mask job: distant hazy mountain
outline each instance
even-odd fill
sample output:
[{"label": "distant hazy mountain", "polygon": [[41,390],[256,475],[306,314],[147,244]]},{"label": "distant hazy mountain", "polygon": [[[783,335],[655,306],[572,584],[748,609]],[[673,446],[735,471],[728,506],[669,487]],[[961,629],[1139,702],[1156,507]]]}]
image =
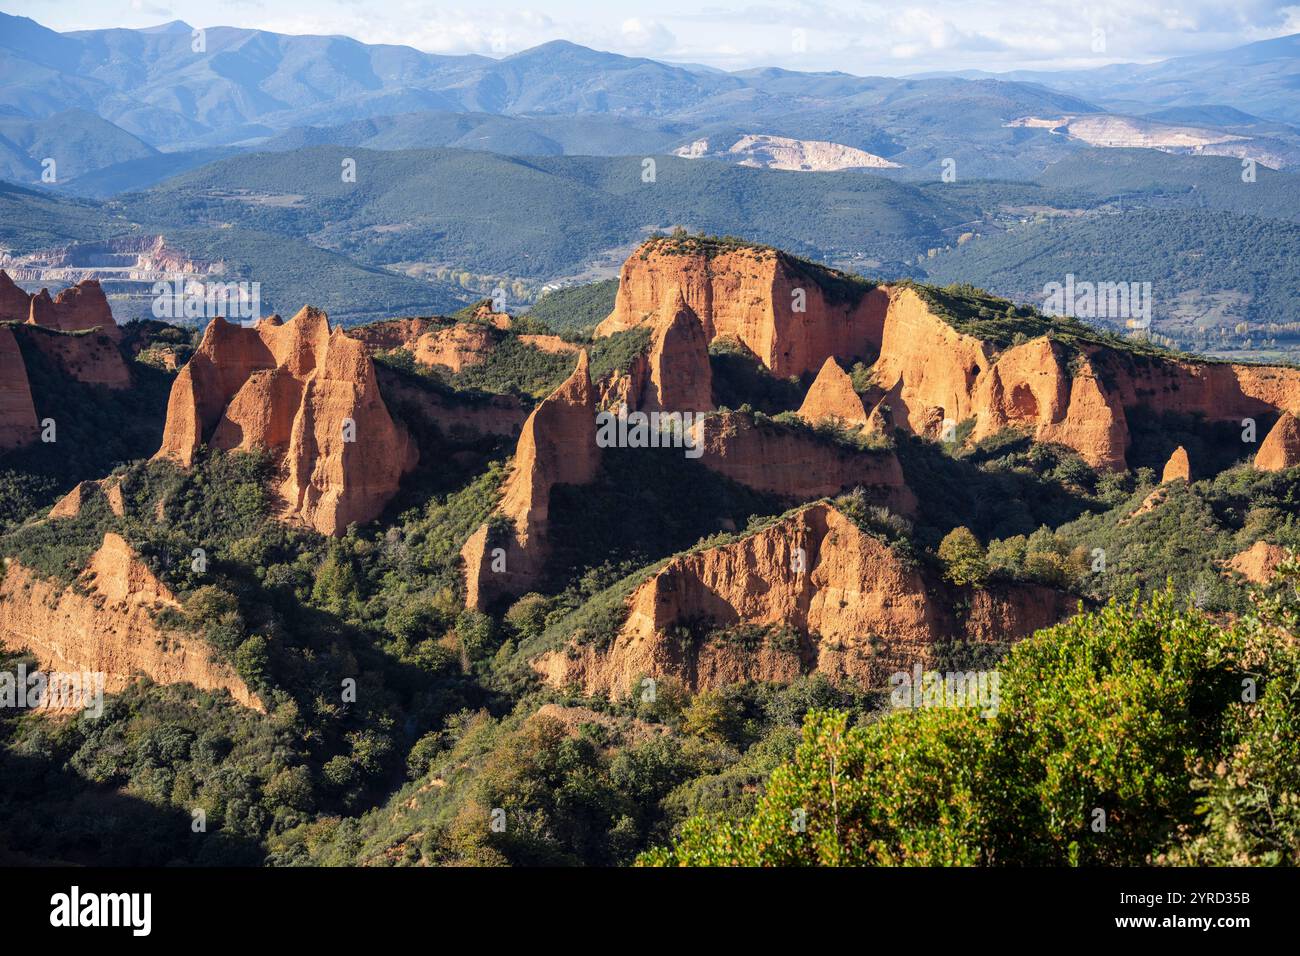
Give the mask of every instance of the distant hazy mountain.
[{"label": "distant hazy mountain", "polygon": [[506,116],[486,113],[433,111],[380,117],[327,127],[295,127],[259,145],[259,149],[279,151],[313,145],[338,145],[382,149],[448,147],[480,150],[509,155],[626,155],[631,153],[662,154],[678,144],[690,131],[681,124],[605,115],[549,116]]},{"label": "distant hazy mountain", "polygon": [[111,164],[84,174],[66,183],[61,190],[85,197],[106,198],[122,193],[145,189],[163,180],[211,162],[226,158],[244,151],[235,147],[214,147],[168,153],[155,152],[145,157]]},{"label": "distant hazy mountain", "polygon": [[952,75],[967,78],[982,77],[1038,83],[1095,101],[1114,110],[1141,111],[1167,107],[1221,104],[1264,118],[1293,124],[1300,123],[1300,33],[1221,51],[1178,57],[1152,64],[1117,64],[1090,70],[1056,72],[1038,71],[1017,71],[999,74],[966,70]]},{"label": "distant hazy mountain", "polygon": [[[1087,110],[1089,105],[1073,97],[1022,84],[857,77],[839,73],[811,74],[772,69],[728,73],[690,68],[592,50],[560,40],[498,60],[477,56],[438,56],[399,46],[367,45],[345,37],[294,36],[226,27],[207,29],[197,53],[192,29],[179,21],[149,30],[99,30],[57,34],[28,19],[0,14],[0,105],[37,118],[74,107],[90,110],[157,147],[170,149],[239,144],[301,126],[335,126],[410,113],[474,113],[517,116],[593,115],[670,120],[688,124],[735,123],[748,132],[800,136],[780,124],[801,122],[860,134],[873,126],[873,110],[888,119],[928,102],[925,119],[970,126],[988,114],[1003,120],[1032,109]],[[601,137],[617,130],[611,126],[574,131],[556,128],[537,132],[536,147],[552,148],[544,140],[555,140],[568,152],[567,136],[594,137],[593,151],[603,150]],[[434,119],[422,129],[396,132],[403,145],[431,145],[453,132]],[[867,149],[873,144],[849,142],[844,145]]]},{"label": "distant hazy mountain", "polygon": [[[199,34],[180,21],[145,30],[114,29],[56,33],[27,18],[0,14],[0,109],[37,121],[79,109],[87,127],[86,172],[114,165],[123,167],[78,187],[93,195],[146,186],[193,163],[185,157],[156,162],[126,149],[150,146],[172,152],[238,147],[289,149],[316,144],[384,149],[456,147],[514,155],[649,155],[707,138],[713,157],[744,136],[781,136],[868,152],[900,166],[888,175],[912,179],[936,179],[945,160],[955,161],[960,177],[1031,177],[1085,145],[1040,126],[1008,126],[1021,117],[1049,118],[1119,111],[1140,115],[1181,107],[1203,112],[1146,118],[1208,127],[1262,140],[1258,154],[1289,159],[1295,134],[1279,121],[1300,116],[1295,96],[1297,37],[1145,66],[1115,66],[1093,71],[895,78],[757,68],[733,73],[605,53],[560,40],[501,59],[427,54],[409,47],[366,44],[341,36],[298,36],[218,26]],[[0,141],[0,175],[31,181],[30,151],[8,140]]]},{"label": "distant hazy mountain", "polygon": [[57,182],[65,182],[93,170],[119,163],[157,156],[156,150],[124,130],[86,110],[70,109],[50,116],[37,119],[10,112],[0,114],[0,178],[27,183],[41,182],[45,161],[54,159],[53,172]]}]

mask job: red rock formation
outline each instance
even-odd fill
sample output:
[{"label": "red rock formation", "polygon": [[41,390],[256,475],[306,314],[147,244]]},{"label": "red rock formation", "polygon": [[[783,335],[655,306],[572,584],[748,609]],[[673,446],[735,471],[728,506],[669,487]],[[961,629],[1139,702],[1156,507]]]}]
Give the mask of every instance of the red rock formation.
[{"label": "red rock formation", "polygon": [[0,268],[0,322],[26,322],[30,314],[30,304],[31,296],[13,282],[9,275]]},{"label": "red rock formation", "polygon": [[1241,575],[1248,581],[1255,584],[1266,584],[1272,579],[1279,565],[1291,557],[1287,549],[1261,540],[1256,542],[1249,548],[1233,556],[1227,563],[1227,567]]},{"label": "red rock formation", "polygon": [[404,349],[414,351],[416,343],[424,333],[438,330],[443,325],[438,320],[427,318],[404,318],[380,321],[349,328],[348,334],[362,343],[372,352],[385,350]]},{"label": "red rock formation", "polygon": [[[913,286],[880,287],[852,303],[846,290],[828,297],[827,289],[848,290],[848,285],[790,257],[762,248],[715,245],[696,240],[660,239],[645,244],[623,265],[615,308],[596,331],[603,336],[664,318],[679,298],[696,313],[707,338],[735,337],[779,375],[800,374],[821,368],[828,357],[876,356],[871,375],[882,396],[870,395],[877,427],[885,427],[883,408],[890,408],[890,425],[936,438],[945,424],[973,420],[972,440],[980,440],[1006,428],[1023,429],[1039,441],[1066,444],[1099,470],[1126,468],[1129,410],[1141,408],[1155,414],[1199,415],[1214,423],[1284,411],[1300,413],[1300,369],[1205,362],[1074,342],[1067,344],[1042,337],[1004,349],[955,329]],[[634,368],[628,378],[602,385],[603,404],[623,401],[635,408],[639,385]],[[794,313],[790,293],[794,287],[808,291],[807,312]]]},{"label": "red rock formation", "polygon": [[566,341],[557,335],[541,334],[523,334],[519,336],[520,342],[534,349],[551,354],[565,354],[576,353],[582,349],[579,345]]},{"label": "red rock formation", "polygon": [[68,377],[89,385],[97,385],[117,390],[126,389],[132,386],[130,370],[115,337],[98,330],[76,334],[24,328],[19,332],[28,336],[27,340],[51,360]]},{"label": "red rock formation", "polygon": [[63,588],[9,559],[0,586],[0,643],[11,649],[24,649],[36,656],[43,671],[104,672],[106,692],[120,692],[141,673],[158,683],[189,683],[203,690],[227,690],[238,703],[263,711],[263,705],[239,676],[226,666],[216,663],[206,644],[183,632],[163,630],[153,619],[157,611],[180,608],[173,594],[159,581],[120,536],[108,532],[76,587]]},{"label": "red rock formation", "polygon": [[95,481],[88,480],[80,482],[54,505],[49,513],[49,519],[78,517],[82,509],[91,498],[103,494],[111,512],[118,517],[125,515],[125,502],[120,483],[115,479],[108,478]]},{"label": "red rock formation", "polygon": [[600,337],[666,318],[675,310],[679,295],[700,320],[709,341],[730,335],[747,345],[772,372],[782,377],[816,371],[830,354],[846,359],[870,354],[870,344],[878,341],[888,297],[880,290],[854,290],[830,270],[806,264],[773,249],[743,246],[713,250],[690,240],[651,239],[629,257],[622,267],[615,308],[595,331]]},{"label": "red rock formation", "polygon": [[[461,553],[466,565],[467,605],[481,608],[501,593],[522,593],[540,575],[548,550],[546,538],[551,491],[556,484],[587,484],[594,480],[599,469],[600,453],[595,440],[595,391],[590,380],[588,358],[586,351],[581,351],[573,374],[533,411],[522,428],[511,471],[494,514],[509,520],[511,530],[501,542],[491,541],[490,524],[486,523],[468,540]],[[493,568],[493,548],[504,548],[505,569]]]},{"label": "red rock formation", "polygon": [[1163,484],[1180,479],[1187,481],[1191,481],[1190,464],[1188,454],[1183,446],[1179,446],[1171,455],[1163,469],[1161,483]]},{"label": "red rock formation", "polygon": [[871,416],[853,385],[851,378],[841,367],[834,357],[828,357],[805,397],[797,414],[811,424],[834,420],[855,427],[868,427],[871,423]]},{"label": "red rock formation", "polygon": [[1121,403],[1104,388],[1088,354],[1069,354],[1064,346],[1043,336],[999,353],[988,343],[955,330],[912,287],[892,288],[878,360],[871,369],[877,385],[885,390],[894,424],[915,433],[937,437],[945,421],[955,424],[974,418],[971,440],[978,441],[1006,428],[1026,428],[1037,441],[1056,442],[1072,447],[1095,468],[1122,468],[1129,434]]},{"label": "red rock formation", "polygon": [[307,306],[287,324],[261,322],[254,328],[242,328],[218,318],[211,322],[198,349],[173,383],[162,446],[157,455],[189,466],[202,443],[223,449],[267,449],[276,456],[281,477],[278,487],[283,517],[300,520],[324,534],[340,534],[349,523],[373,520],[396,491],[401,477],[415,466],[417,454],[410,437],[391,418],[377,384],[374,367],[365,345],[336,328],[331,334],[325,313]]},{"label": "red rock formation", "polygon": [[[637,587],[628,600],[629,616],[608,650],[578,644],[547,653],[533,664],[552,686],[578,685],[587,693],[624,697],[642,677],[672,677],[694,691],[746,680],[788,681],[802,673],[819,672],[838,682],[850,680],[865,686],[882,686],[892,672],[933,663],[935,642],[946,637],[981,642],[1010,641],[1056,621],[1073,610],[1069,597],[1044,587],[1022,586],[973,592],[970,612],[960,619],[950,610],[952,595],[828,504],[815,504],[737,542],[677,556]],[[797,647],[766,641],[755,651],[724,640],[697,641],[688,647],[668,633],[681,626],[703,623],[722,628],[742,624],[792,627],[803,636]]]},{"label": "red rock formation", "polygon": [[708,351],[708,341],[698,318],[679,293],[669,311],[655,324],[647,359],[649,376],[637,410],[652,411],[700,412],[712,409],[712,374]]},{"label": "red rock formation", "polygon": [[[114,320],[108,303],[97,280],[87,280],[63,290],[53,299],[45,289],[35,295],[29,295],[13,283],[7,274],[0,270],[0,321],[12,321],[40,327],[51,332],[91,333],[80,335],[33,334],[27,339],[50,358],[66,375],[84,383],[118,389],[130,387],[131,381],[129,370],[117,344],[122,335]],[[0,430],[4,429],[2,412],[0,414]]]},{"label": "red rock formation", "polygon": [[98,329],[115,342],[119,340],[121,333],[113,318],[110,306],[98,281],[93,279],[86,279],[74,286],[64,289],[53,300],[46,289],[31,297],[26,322],[59,331],[74,332]]},{"label": "red rock formation", "polygon": [[700,461],[707,467],[749,488],[798,500],[807,500],[862,486],[873,500],[905,515],[915,512],[916,499],[907,487],[897,458],[891,449],[854,451],[794,428],[757,422],[752,417],[738,412],[722,412],[699,420],[692,430],[692,443],[704,443]]},{"label": "red rock formation", "polygon": [[1300,466],[1300,420],[1287,411],[1279,419],[1261,445],[1254,461],[1254,468],[1263,471],[1279,471]]},{"label": "red rock formation", "polygon": [[484,361],[497,343],[491,328],[482,324],[470,322],[457,324],[441,330],[420,335],[414,350],[415,360],[423,364],[444,366],[455,372]]},{"label": "red rock formation", "polygon": [[35,440],[38,433],[38,424],[25,364],[15,337],[9,327],[0,325],[0,450],[7,450],[25,445]]},{"label": "red rock formation", "polygon": [[929,424],[947,419],[959,423],[975,414],[976,382],[992,363],[993,348],[981,340],[958,332],[947,322],[935,314],[915,290],[905,287],[889,289],[889,302],[880,342],[880,354],[872,369],[874,381],[887,395],[896,426],[923,435]]}]

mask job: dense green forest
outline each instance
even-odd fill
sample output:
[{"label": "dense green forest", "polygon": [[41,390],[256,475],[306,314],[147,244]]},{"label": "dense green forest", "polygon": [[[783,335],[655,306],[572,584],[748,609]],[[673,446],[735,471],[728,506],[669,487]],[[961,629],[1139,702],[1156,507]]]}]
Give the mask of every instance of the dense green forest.
[{"label": "dense green forest", "polygon": [[1224,625],[1165,591],[1146,601],[1116,601],[1024,640],[1002,661],[996,714],[965,707],[908,708],[866,718],[846,709],[825,709],[807,715],[795,753],[771,773],[763,796],[742,813],[699,812],[681,826],[676,841],[639,857],[645,865],[1296,865],[1300,860],[1300,701],[1300,658],[1293,639],[1300,599],[1294,562],[1287,577],[1242,620]]},{"label": "dense green forest", "polygon": [[[1082,218],[1052,219],[966,242],[938,258],[926,268],[929,280],[940,283],[967,282],[1042,307],[1048,282],[1063,283],[1068,272],[1076,281],[1150,283],[1152,332],[1185,348],[1203,351],[1266,346],[1294,348],[1300,340],[1300,316],[1295,303],[1295,276],[1300,260],[1300,224],[1278,220],[1180,208],[1149,208]],[[1126,315],[1093,321],[1122,329]]]},{"label": "dense green forest", "polygon": [[[746,233],[794,252],[819,256],[860,253],[881,262],[903,263],[937,243],[941,229],[961,222],[942,203],[914,187],[856,173],[830,173],[814,179],[797,173],[746,168],[660,156],[651,158],[653,178],[640,157],[506,157],[488,153],[452,150],[376,151],[315,146],[287,153],[257,154],[214,163],[113,203],[140,222],[175,222],[179,217],[211,227],[226,223],[284,235],[309,236],[313,242],[374,266],[400,262],[455,263],[476,273],[545,278],[572,273],[605,251],[626,245],[646,229],[683,223],[711,233]],[[356,182],[344,182],[339,170],[345,158],[357,161]]]},{"label": "dense green forest", "polygon": [[617,291],[618,279],[607,279],[583,285],[558,289],[545,295],[529,310],[528,315],[563,334],[571,333],[590,334],[594,327],[612,312]]}]

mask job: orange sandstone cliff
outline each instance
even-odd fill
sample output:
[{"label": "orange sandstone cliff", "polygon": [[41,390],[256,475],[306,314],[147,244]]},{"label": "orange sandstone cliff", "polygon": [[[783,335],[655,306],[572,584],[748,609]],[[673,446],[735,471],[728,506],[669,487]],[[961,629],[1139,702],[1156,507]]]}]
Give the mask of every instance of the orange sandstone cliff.
[{"label": "orange sandstone cliff", "polygon": [[237,327],[218,317],[210,323],[199,347],[173,383],[162,445],[156,457],[166,457],[188,467],[203,443],[221,449],[266,449],[275,456],[279,475],[278,493],[283,517],[299,520],[325,534],[339,534],[351,523],[373,520],[396,492],[401,477],[414,467],[418,455],[410,436],[392,420],[378,387],[373,363],[364,344],[336,328],[331,333],[325,313],[307,306],[287,323],[264,319],[254,328]]},{"label": "orange sandstone cliff", "polygon": [[62,373],[85,384],[102,386],[118,390],[130,388],[132,381],[130,372],[116,337],[98,328],[76,334],[66,334],[42,330],[23,330],[31,344],[49,358]]},{"label": "orange sandstone cliff", "polygon": [[465,564],[468,607],[480,608],[502,593],[522,593],[540,576],[548,553],[547,532],[551,491],[556,484],[588,484],[596,478],[600,460],[595,427],[596,399],[589,372],[588,356],[585,350],[580,353],[574,372],[534,410],[523,425],[510,473],[493,516],[504,518],[509,528],[499,540],[493,537],[493,522],[487,522],[470,537],[460,552]]},{"label": "orange sandstone cliff", "polygon": [[[677,556],[635,589],[628,599],[628,617],[608,650],[578,643],[546,653],[534,661],[534,667],[552,687],[578,686],[586,693],[625,697],[640,678],[674,678],[694,692],[746,680],[783,682],[810,671],[875,687],[884,684],[892,672],[934,663],[936,641],[952,637],[975,642],[1007,642],[1054,622],[1073,610],[1068,596],[1039,586],[1020,585],[972,592],[968,610],[959,618],[945,586],[903,561],[889,546],[863,531],[831,505],[818,502],[736,542]],[[722,638],[681,639],[676,630],[701,624],[722,629],[742,624],[787,628],[785,640],[763,639],[758,647]]]},{"label": "orange sandstone cliff", "polygon": [[24,649],[36,656],[43,670],[104,672],[106,692],[119,692],[141,674],[159,683],[188,683],[205,690],[227,690],[237,702],[262,711],[262,703],[232,669],[215,661],[204,642],[186,633],[164,630],[153,620],[156,612],[180,607],[174,596],[153,574],[120,536],[108,532],[76,586],[61,587],[8,558],[0,589],[0,642],[10,649]]},{"label": "orange sandstone cliff", "polygon": [[31,297],[26,321],[30,324],[65,332],[76,332],[97,329],[114,341],[119,341],[121,333],[113,318],[109,304],[98,281],[93,279],[86,279],[74,286],[64,289],[52,298],[45,288]]},{"label": "orange sandstone cliff", "polygon": [[484,361],[497,342],[491,327],[478,323],[460,323],[437,331],[424,333],[416,340],[413,352],[416,361],[426,365],[441,365],[455,372]]},{"label": "orange sandstone cliff", "polygon": [[[735,337],[779,376],[819,373],[804,410],[810,421],[833,414],[851,421],[859,414],[825,362],[833,357],[841,370],[856,358],[871,360],[871,428],[888,426],[935,438],[948,426],[972,420],[971,440],[977,441],[1010,427],[1028,432],[1035,440],[1065,444],[1099,470],[1127,468],[1130,411],[1201,416],[1214,423],[1285,412],[1300,413],[1300,369],[1211,362],[1108,345],[1098,339],[1065,342],[1046,334],[1004,345],[961,331],[918,288],[906,283],[872,288],[770,249],[688,239],[651,239],[624,263],[614,309],[596,331],[603,335],[664,319],[680,298],[697,316],[707,338]],[[793,310],[795,289],[806,292],[804,312]]]},{"label": "orange sandstone cliff", "polygon": [[851,378],[841,367],[832,355],[827,358],[799,408],[797,414],[811,424],[829,421],[837,421],[852,427],[868,427],[872,421],[871,414],[853,385]]},{"label": "orange sandstone cliff", "polygon": [[595,330],[600,337],[666,318],[674,312],[679,298],[697,315],[708,341],[731,336],[745,344],[775,374],[782,377],[816,372],[830,354],[845,358],[870,354],[869,342],[878,341],[888,297],[879,290],[835,280],[835,274],[773,249],[753,246],[714,247],[693,240],[651,239],[626,260],[622,268],[614,310]]},{"label": "orange sandstone cliff", "polygon": [[1251,547],[1236,554],[1227,563],[1227,568],[1241,575],[1248,581],[1255,584],[1267,584],[1272,578],[1278,566],[1291,558],[1291,553],[1285,548],[1261,540],[1254,543]]},{"label": "orange sandstone cliff", "polygon": [[596,383],[601,408],[614,409],[625,405],[629,411],[702,412],[712,410],[712,370],[708,351],[709,341],[698,318],[678,293],[671,307],[652,319],[650,340],[646,349],[634,358],[625,372],[610,372]]},{"label": "orange sandstone cliff", "polygon": [[[122,334],[114,319],[108,302],[97,280],[85,280],[51,297],[47,289],[31,296],[20,288],[0,269],[0,322],[13,322],[41,328],[40,334],[33,329],[26,340],[43,353],[66,375],[83,383],[121,389],[131,386],[129,369],[118,346]],[[10,420],[0,410],[0,432],[17,427],[21,432],[25,426],[8,424]],[[5,381],[16,382],[16,377],[11,370]],[[8,340],[0,344],[0,350],[8,351]],[[18,334],[28,334],[23,328]]]}]

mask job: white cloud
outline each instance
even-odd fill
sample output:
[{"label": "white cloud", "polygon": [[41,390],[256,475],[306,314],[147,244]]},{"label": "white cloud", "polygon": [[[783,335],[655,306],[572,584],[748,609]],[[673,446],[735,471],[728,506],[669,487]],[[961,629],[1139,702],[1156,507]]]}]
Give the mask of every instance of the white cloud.
[{"label": "white cloud", "polygon": [[676,46],[676,36],[658,21],[639,18],[630,18],[623,21],[620,30],[623,49],[643,53],[667,53]]}]

